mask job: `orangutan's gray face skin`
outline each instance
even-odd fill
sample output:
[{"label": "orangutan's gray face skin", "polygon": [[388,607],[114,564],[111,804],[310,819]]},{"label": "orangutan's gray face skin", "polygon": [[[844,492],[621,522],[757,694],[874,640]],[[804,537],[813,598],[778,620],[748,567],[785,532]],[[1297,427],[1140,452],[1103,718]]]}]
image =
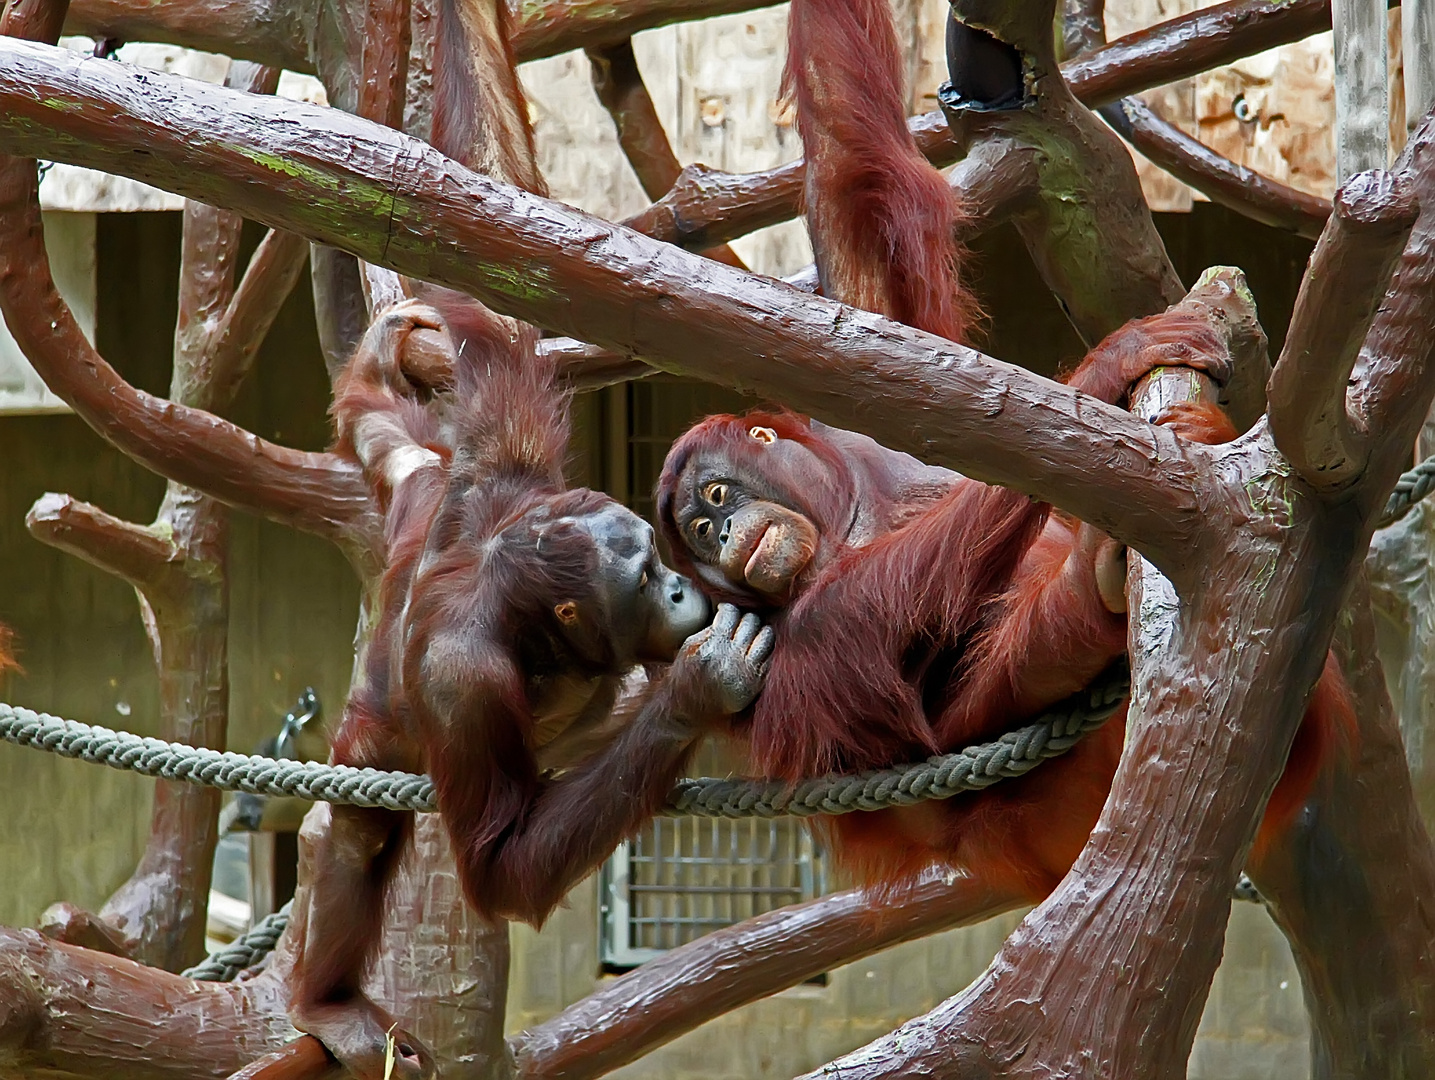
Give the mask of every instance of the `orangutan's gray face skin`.
[{"label": "orangutan's gray face skin", "polygon": [[691,581],[664,565],[659,557],[652,527],[631,511],[615,502],[596,512],[574,519],[574,523],[593,538],[598,555],[598,591],[605,595],[611,646],[619,659],[626,662],[671,661],[687,637],[707,627],[712,614],[711,605]]}]

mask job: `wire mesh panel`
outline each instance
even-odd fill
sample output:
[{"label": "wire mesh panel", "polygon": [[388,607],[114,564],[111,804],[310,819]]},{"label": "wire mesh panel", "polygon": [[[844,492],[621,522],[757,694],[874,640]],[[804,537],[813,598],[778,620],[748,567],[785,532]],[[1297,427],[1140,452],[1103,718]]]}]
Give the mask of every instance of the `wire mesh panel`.
[{"label": "wire mesh panel", "polygon": [[796,820],[659,818],[616,852],[603,869],[603,962],[610,967],[631,967],[712,931],[764,912],[819,895],[825,888],[822,864],[807,829]]}]

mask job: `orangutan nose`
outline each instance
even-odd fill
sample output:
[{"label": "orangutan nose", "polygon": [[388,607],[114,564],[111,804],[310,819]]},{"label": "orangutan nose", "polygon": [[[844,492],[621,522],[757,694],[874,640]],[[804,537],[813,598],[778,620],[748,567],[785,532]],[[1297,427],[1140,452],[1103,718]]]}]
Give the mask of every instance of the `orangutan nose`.
[{"label": "orangutan nose", "polygon": [[732,519],[729,517],[724,520],[718,539],[720,545],[725,546],[729,540],[731,533],[731,527]]}]

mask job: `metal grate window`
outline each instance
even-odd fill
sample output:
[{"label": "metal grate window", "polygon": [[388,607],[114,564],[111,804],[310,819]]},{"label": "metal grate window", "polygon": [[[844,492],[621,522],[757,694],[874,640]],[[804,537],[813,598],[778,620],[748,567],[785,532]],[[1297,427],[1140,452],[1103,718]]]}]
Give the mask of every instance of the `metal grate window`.
[{"label": "metal grate window", "polygon": [[814,897],[825,891],[822,864],[808,830],[796,820],[657,818],[635,839],[624,843],[605,865],[602,877],[602,962],[608,967],[629,968],[710,932],[773,909]]}]

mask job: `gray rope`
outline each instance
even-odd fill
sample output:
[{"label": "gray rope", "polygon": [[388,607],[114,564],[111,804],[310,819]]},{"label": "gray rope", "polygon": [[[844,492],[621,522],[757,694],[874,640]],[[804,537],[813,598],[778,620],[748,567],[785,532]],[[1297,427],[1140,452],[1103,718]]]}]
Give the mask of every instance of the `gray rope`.
[{"label": "gray rope", "polygon": [[745,779],[690,779],[677,782],[662,813],[668,816],[757,817],[831,815],[909,805],[928,799],[944,799],[965,791],[979,791],[999,781],[1024,775],[1043,761],[1066,753],[1087,733],[1101,726],[1116,711],[1129,692],[1129,671],[1123,661],[1111,667],[1087,689],[1023,728],[1004,734],[996,741],[933,757],[924,762],[850,775],[828,775],[793,784]]},{"label": "gray rope", "polygon": [[[682,780],[670,794],[665,815],[728,817],[831,814],[909,805],[922,800],[983,789],[1000,780],[1024,774],[1040,762],[1063,753],[1114,713],[1130,687],[1125,663],[1116,665],[1068,705],[1054,708],[1034,722],[991,742],[910,765],[846,776],[825,776],[796,784],[736,779]],[[432,782],[426,776],[218,752],[78,723],[0,703],[0,739],[73,758],[169,780],[179,780],[258,795],[295,796],[316,801],[424,812],[437,810]]]},{"label": "gray rope", "polygon": [[7,704],[0,704],[0,737],[15,744],[42,749],[64,756],[168,780],[183,781],[258,795],[295,796],[309,800],[397,810],[432,811],[437,809],[432,783],[427,776],[245,755],[189,746],[75,722]]},{"label": "gray rope", "polygon": [[1415,504],[1435,490],[1435,454],[1400,476],[1377,523],[1376,528],[1387,527],[1407,514]]},{"label": "gray rope", "polygon": [[277,911],[267,916],[235,941],[210,955],[198,965],[181,972],[183,976],[196,980],[211,981],[232,981],[243,971],[258,963],[273,950],[288,923],[292,904],[291,900]]}]

